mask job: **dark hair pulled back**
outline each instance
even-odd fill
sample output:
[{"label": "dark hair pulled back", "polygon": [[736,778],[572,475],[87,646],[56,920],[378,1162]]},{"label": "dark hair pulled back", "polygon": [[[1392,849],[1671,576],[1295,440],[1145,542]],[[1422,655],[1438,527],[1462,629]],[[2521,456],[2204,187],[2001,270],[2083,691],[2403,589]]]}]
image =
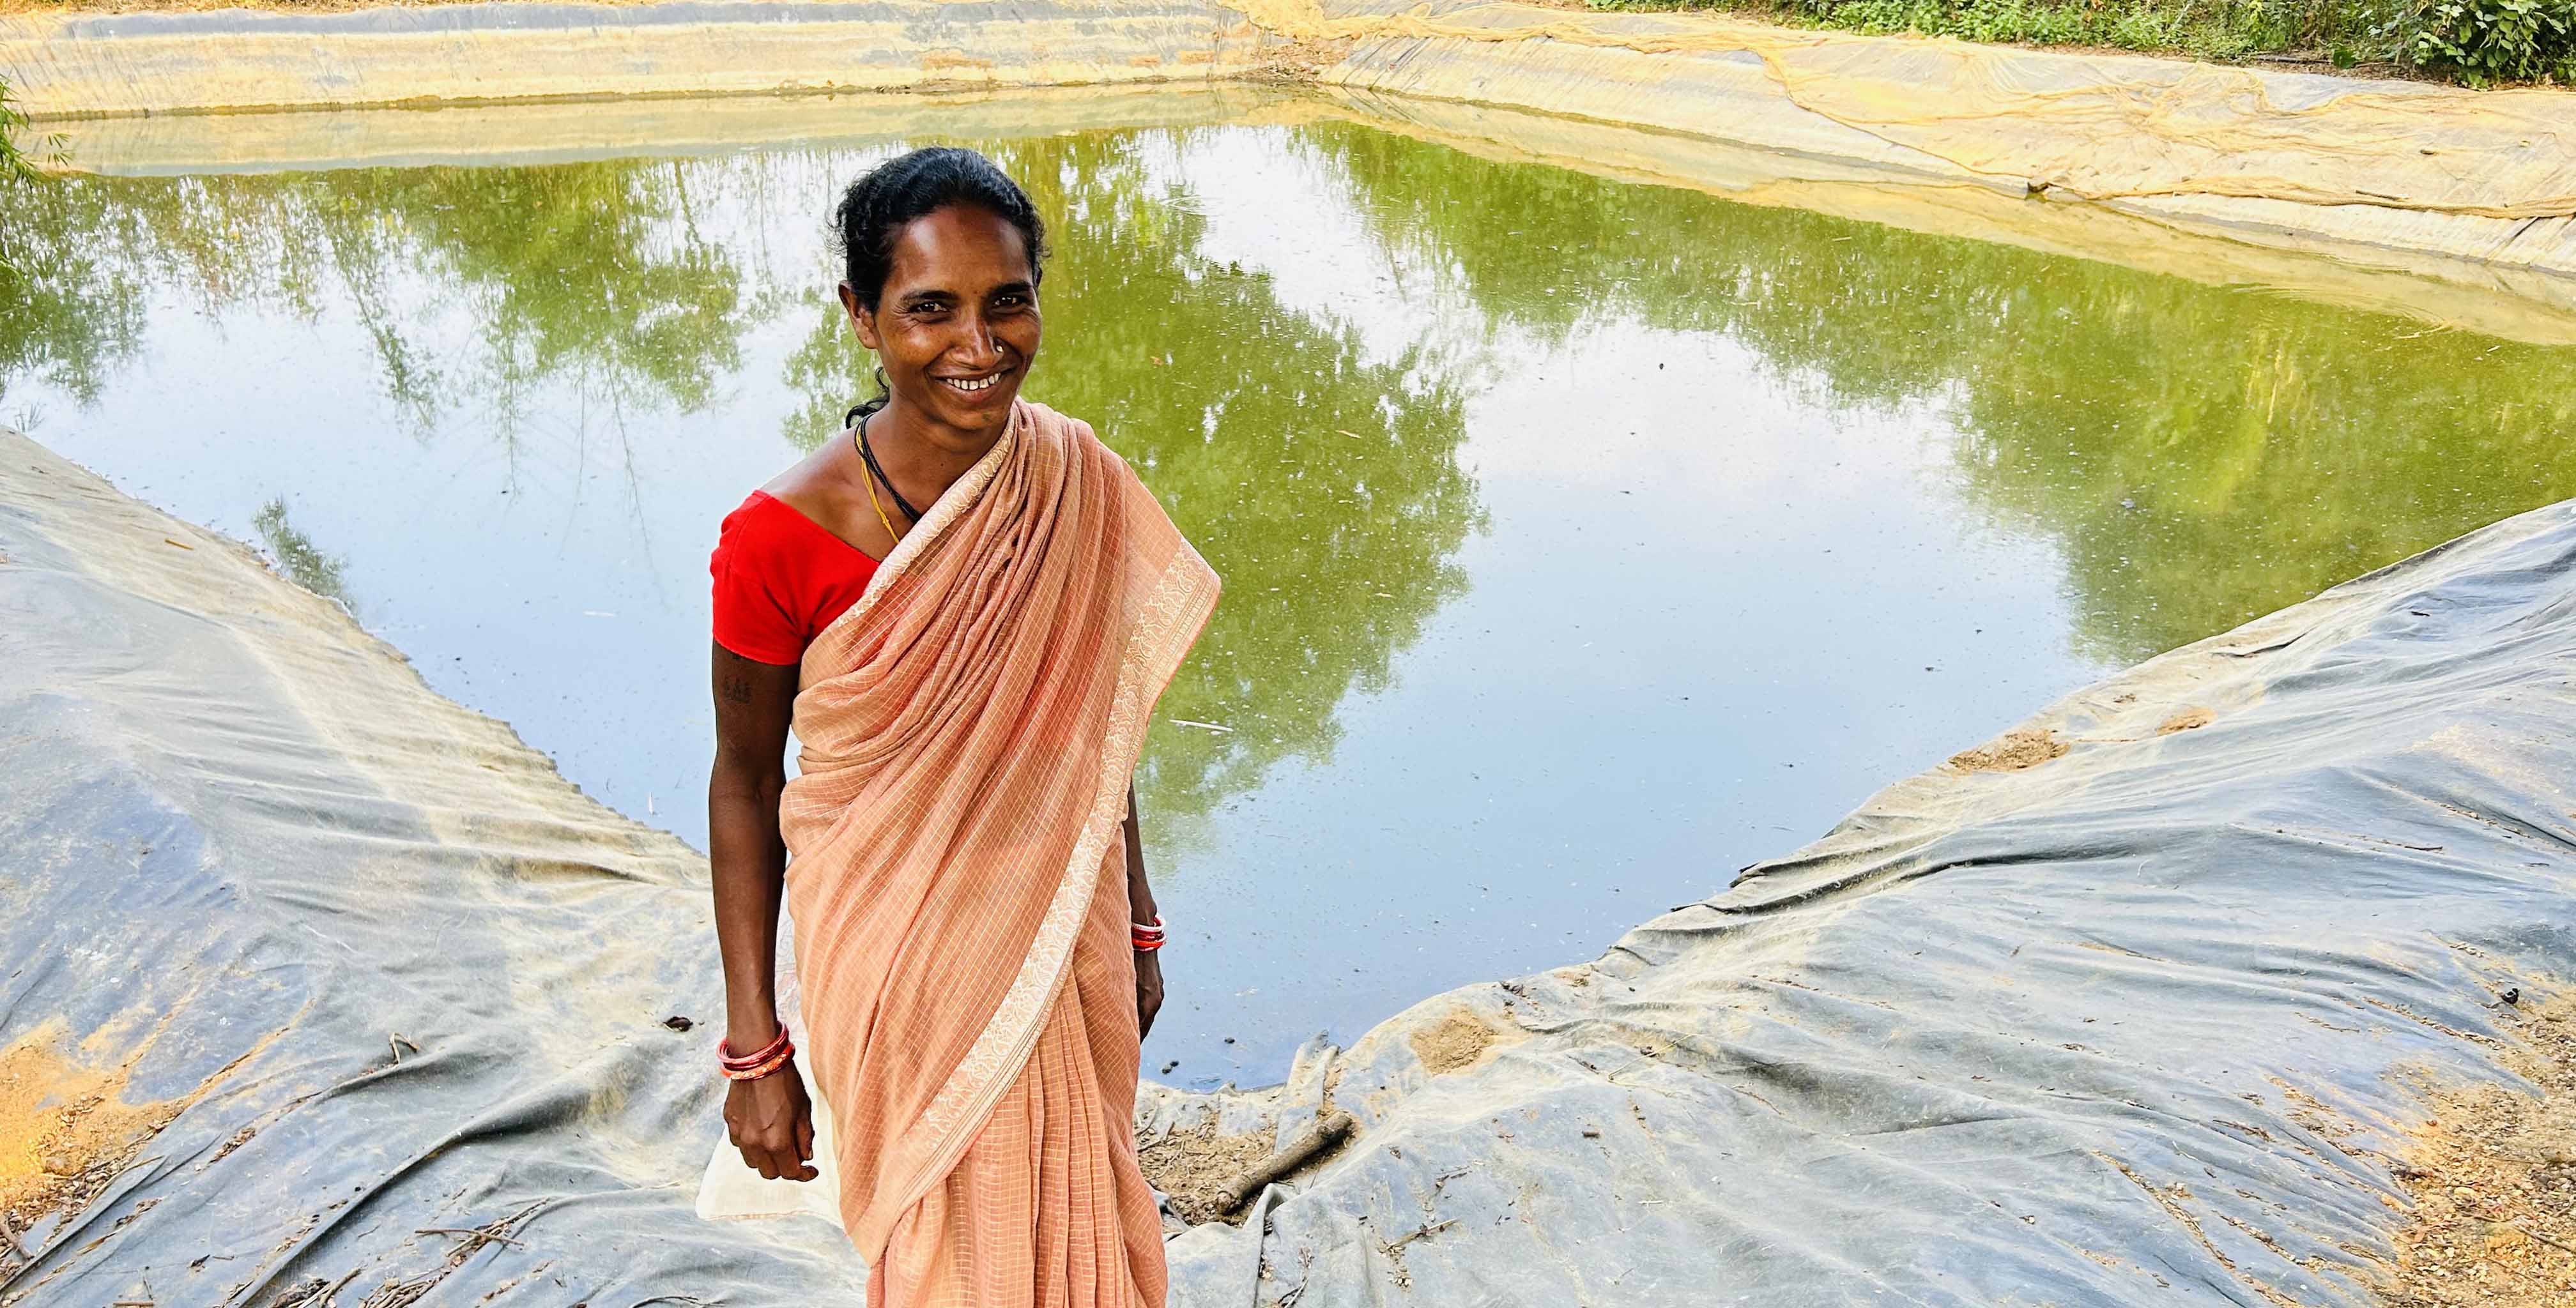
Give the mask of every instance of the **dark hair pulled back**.
[{"label": "dark hair pulled back", "polygon": [[[956,147],[927,147],[888,160],[859,177],[846,189],[832,215],[844,263],[844,278],[863,307],[875,309],[892,270],[892,251],[903,230],[913,221],[952,205],[976,205],[993,211],[1019,231],[1029,254],[1033,281],[1041,277],[1046,252],[1044,224],[1026,192],[980,152]],[[845,422],[855,423],[886,405],[889,390],[881,368],[877,373],[878,395],[851,409]]]}]

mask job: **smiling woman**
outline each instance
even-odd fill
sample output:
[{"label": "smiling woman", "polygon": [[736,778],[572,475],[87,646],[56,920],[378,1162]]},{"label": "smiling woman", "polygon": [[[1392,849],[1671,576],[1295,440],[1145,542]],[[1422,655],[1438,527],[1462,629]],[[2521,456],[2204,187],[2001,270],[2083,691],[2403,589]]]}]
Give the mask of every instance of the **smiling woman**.
[{"label": "smiling woman", "polygon": [[[1144,872],[1131,779],[1149,711],[1214,606],[1217,580],[1133,474],[1084,424],[1017,396],[1040,345],[1043,225],[1023,190],[973,151],[930,148],[885,163],[850,187],[836,215],[847,267],[839,301],[859,340],[878,355],[882,395],[852,411],[846,429],[727,516],[713,557],[717,750],[709,786],[711,864],[727,990],[728,1150],[765,1180],[837,1181],[837,1212],[870,1269],[871,1304],[1161,1304],[1165,1287],[1160,1222],[1129,1131],[1141,1039],[1161,1003],[1160,924]],[[793,922],[813,1098],[776,1010],[774,940],[782,900]],[[791,725],[800,747],[798,777],[787,780],[782,755]]]}]

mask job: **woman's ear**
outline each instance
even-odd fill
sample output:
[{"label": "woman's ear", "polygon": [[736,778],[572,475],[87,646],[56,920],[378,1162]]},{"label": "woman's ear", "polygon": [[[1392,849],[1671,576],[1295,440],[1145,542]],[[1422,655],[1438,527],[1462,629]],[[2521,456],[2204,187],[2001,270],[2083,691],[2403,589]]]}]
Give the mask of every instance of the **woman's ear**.
[{"label": "woman's ear", "polygon": [[845,282],[838,286],[839,299],[862,345],[873,352],[880,348],[880,341],[875,327],[873,310],[860,303],[853,287]]}]

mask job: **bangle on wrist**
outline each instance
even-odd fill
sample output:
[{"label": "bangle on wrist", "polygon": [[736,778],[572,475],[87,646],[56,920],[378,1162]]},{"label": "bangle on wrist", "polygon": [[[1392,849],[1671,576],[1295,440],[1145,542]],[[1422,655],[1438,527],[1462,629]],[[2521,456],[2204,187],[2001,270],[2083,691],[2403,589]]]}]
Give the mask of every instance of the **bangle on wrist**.
[{"label": "bangle on wrist", "polygon": [[1167,935],[1162,920],[1158,913],[1150,923],[1131,923],[1131,943],[1134,950],[1140,953],[1149,953],[1162,949]]},{"label": "bangle on wrist", "polygon": [[750,1054],[734,1055],[727,1042],[720,1040],[718,1049],[720,1071],[728,1080],[754,1080],[774,1074],[792,1058],[795,1050],[785,1024],[780,1022],[777,1033],[768,1045]]}]

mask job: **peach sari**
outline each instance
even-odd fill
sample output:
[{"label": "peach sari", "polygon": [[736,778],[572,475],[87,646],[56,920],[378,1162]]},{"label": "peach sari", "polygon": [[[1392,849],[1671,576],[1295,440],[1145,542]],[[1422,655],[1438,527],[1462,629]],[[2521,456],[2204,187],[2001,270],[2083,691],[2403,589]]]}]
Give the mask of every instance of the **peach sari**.
[{"label": "peach sari", "polygon": [[1139,1054],[1121,822],[1150,709],[1213,609],[1218,581],[1122,460],[1079,422],[1021,400],[1002,438],[897,545],[860,600],[809,645],[793,719],[802,754],[779,811],[803,1019],[800,1062],[831,1110],[843,1225],[870,1267],[871,1308],[1131,1308],[1165,1301],[1160,1219],[1137,1166],[1131,1121]]}]

